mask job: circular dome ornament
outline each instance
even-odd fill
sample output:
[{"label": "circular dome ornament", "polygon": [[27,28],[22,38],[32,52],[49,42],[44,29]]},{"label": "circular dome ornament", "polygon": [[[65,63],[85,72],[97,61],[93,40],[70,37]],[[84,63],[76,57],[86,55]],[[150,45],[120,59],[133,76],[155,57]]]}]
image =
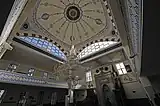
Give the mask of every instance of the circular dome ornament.
[{"label": "circular dome ornament", "polygon": [[110,67],[109,66],[105,66],[103,72],[106,73],[110,72]]},{"label": "circular dome ornament", "polygon": [[[75,45],[87,40],[94,36],[99,36],[97,35],[104,34],[109,29],[108,26],[108,14],[106,10],[102,0],[97,0],[93,2],[93,0],[39,0],[35,6],[33,20],[37,28],[39,28],[42,33],[49,35],[54,36],[54,39],[60,40],[69,45]],[[74,36],[75,40],[70,40],[71,36]],[[112,25],[111,23],[110,26]]]},{"label": "circular dome ornament", "polygon": [[94,73],[94,75],[98,75],[101,74],[101,70],[97,69],[96,69]]},{"label": "circular dome ornament", "polygon": [[64,12],[65,11],[64,13],[65,17],[69,22],[73,22],[74,23],[80,20],[82,16],[82,11],[80,7],[78,5],[74,4],[70,4],[65,8]]}]

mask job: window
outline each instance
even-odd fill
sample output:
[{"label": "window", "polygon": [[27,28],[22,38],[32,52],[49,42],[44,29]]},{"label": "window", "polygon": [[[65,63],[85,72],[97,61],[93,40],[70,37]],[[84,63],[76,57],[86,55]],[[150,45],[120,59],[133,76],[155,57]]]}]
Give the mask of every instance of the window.
[{"label": "window", "polygon": [[123,62],[121,63],[116,64],[116,68],[117,68],[119,76],[120,75],[127,74],[127,72]]},{"label": "window", "polygon": [[50,53],[53,54],[53,55],[58,57],[64,60],[66,60],[66,56],[65,55],[60,49],[50,42],[46,40],[40,39],[42,38],[30,37],[23,37],[25,36],[21,37],[23,36],[19,37],[19,39],[25,41],[25,42],[30,44],[45,51]]},{"label": "window", "polygon": [[112,45],[117,43],[118,42],[111,41],[107,41],[105,42],[98,42],[93,44],[89,46],[84,49],[79,53],[78,58],[81,58],[86,56],[92,53],[94,53],[104,48],[106,48]]},{"label": "window", "polygon": [[92,76],[91,71],[90,71],[86,73],[86,82],[91,82],[92,80]]},{"label": "window", "polygon": [[32,68],[28,70],[28,76],[33,76],[33,74],[35,70]]}]

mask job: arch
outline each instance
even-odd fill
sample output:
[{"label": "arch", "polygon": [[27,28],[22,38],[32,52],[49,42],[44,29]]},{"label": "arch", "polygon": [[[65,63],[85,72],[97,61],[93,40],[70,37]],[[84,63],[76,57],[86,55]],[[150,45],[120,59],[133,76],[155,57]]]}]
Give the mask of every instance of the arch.
[{"label": "arch", "polygon": [[105,41],[103,42],[99,42],[92,44],[89,46],[85,48],[78,54],[78,58],[82,58],[87,56],[100,50],[104,48],[106,48],[112,46],[112,45],[118,43],[114,41]]},{"label": "arch", "polygon": [[106,89],[106,91],[110,91],[110,89],[108,85],[107,84],[103,84],[102,87],[102,89],[103,93]]},{"label": "arch", "polygon": [[50,53],[50,54],[54,54],[53,55],[64,60],[66,60],[66,57],[64,53],[56,46],[51,42],[48,41],[37,37],[32,37],[26,36],[28,37],[22,36],[17,37],[21,40],[22,40],[27,43],[31,44],[31,45],[43,50]]}]

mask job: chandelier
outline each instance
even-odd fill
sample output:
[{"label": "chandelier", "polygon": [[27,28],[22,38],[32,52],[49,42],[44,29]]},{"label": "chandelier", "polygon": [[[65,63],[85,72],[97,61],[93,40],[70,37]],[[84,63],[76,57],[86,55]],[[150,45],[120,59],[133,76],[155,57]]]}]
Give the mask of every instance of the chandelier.
[{"label": "chandelier", "polygon": [[56,70],[55,75],[59,75],[60,77],[60,75],[66,78],[65,80],[69,83],[68,84],[69,89],[75,89],[77,84],[79,84],[79,80],[83,79],[87,71],[88,71],[92,68],[90,67],[86,67],[82,66],[82,65],[79,61],[76,54],[76,50],[73,44],[69,52],[69,55],[67,57],[67,61],[63,64],[59,65],[59,66],[54,68],[54,70],[55,72]]}]

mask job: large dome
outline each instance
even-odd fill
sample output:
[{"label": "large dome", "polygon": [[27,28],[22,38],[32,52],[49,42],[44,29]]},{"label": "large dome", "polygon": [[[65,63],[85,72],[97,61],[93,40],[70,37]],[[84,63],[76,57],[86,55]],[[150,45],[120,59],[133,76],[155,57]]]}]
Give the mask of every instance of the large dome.
[{"label": "large dome", "polygon": [[34,13],[35,21],[36,25],[40,28],[43,29],[44,32],[54,36],[58,39],[66,43],[67,44],[71,45],[71,43],[75,45],[92,37],[93,36],[101,34],[103,31],[107,29],[107,18],[106,9],[104,4],[103,1],[99,0],[51,0],[39,0],[35,8],[35,15]]}]

